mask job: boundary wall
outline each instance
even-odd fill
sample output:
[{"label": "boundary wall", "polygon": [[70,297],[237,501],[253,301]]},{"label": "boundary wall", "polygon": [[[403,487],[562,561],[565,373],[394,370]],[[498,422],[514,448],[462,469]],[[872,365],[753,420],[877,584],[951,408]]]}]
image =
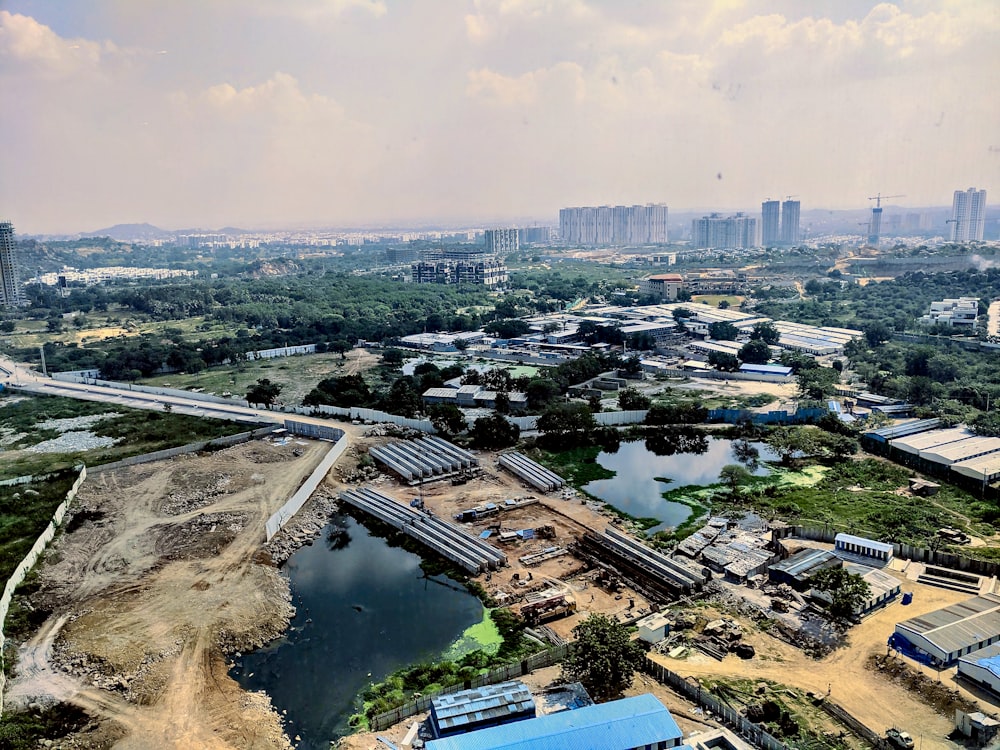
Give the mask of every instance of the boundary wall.
[{"label": "boundary wall", "polygon": [[124,391],[133,391],[155,395],[179,397],[188,399],[228,405],[234,405],[249,408],[249,404],[245,399],[225,398],[210,394],[200,393],[180,389],[146,386],[77,376],[72,373],[53,373],[50,378],[60,381],[111,388]]},{"label": "boundary wall", "polygon": [[78,477],[67,493],[65,500],[57,507],[48,525],[6,582],[3,593],[0,597],[0,716],[3,709],[3,697],[6,685],[4,651],[6,640],[3,632],[3,628],[11,603],[14,592],[23,581],[53,538],[58,527],[62,522],[69,506],[76,496],[87,475],[86,465],[80,465]]},{"label": "boundary wall", "polygon": [[[987,577],[1000,576],[1000,563],[963,556],[958,554],[900,543],[893,543],[894,556],[907,560],[935,565]],[[796,537],[833,544],[837,533],[848,530],[844,528],[797,526],[772,529],[772,539],[776,541],[789,537]]]},{"label": "boundary wall", "polygon": [[54,472],[37,475],[28,475],[16,477],[5,480],[0,480],[0,487],[7,486],[14,486],[26,484],[36,481],[43,481],[57,476],[59,472]]},{"label": "boundary wall", "polygon": [[301,508],[318,487],[338,459],[343,455],[349,444],[349,438],[345,434],[334,444],[316,468],[289,500],[268,519],[265,525],[266,541],[270,541]]},{"label": "boundary wall", "polygon": [[305,416],[323,415],[362,420],[379,423],[390,423],[428,433],[436,433],[436,430],[430,420],[408,418],[373,409],[354,407],[346,408],[327,405],[319,405],[307,407],[284,406],[277,411]]},{"label": "boundary wall", "polygon": [[684,370],[672,368],[664,368],[644,367],[644,372],[655,375],[660,374],[668,377],[695,378],[721,380],[733,380],[788,384],[796,383],[794,376],[789,376],[758,374],[742,372],[725,372],[714,370]]},{"label": "boundary wall", "polygon": [[507,681],[530,673],[535,670],[550,666],[563,660],[569,652],[569,646],[564,644],[533,654],[519,662],[495,668],[470,680],[443,689],[430,695],[426,695],[394,709],[374,716],[369,723],[371,731],[382,731],[411,716],[429,710],[433,698],[464,690]]},{"label": "boundary wall", "polygon": [[279,429],[281,425],[274,425],[255,430],[217,438],[139,455],[92,467],[88,470],[91,474],[118,469],[129,466],[167,459],[179,455],[207,450],[215,450],[229,447],[263,437]]}]

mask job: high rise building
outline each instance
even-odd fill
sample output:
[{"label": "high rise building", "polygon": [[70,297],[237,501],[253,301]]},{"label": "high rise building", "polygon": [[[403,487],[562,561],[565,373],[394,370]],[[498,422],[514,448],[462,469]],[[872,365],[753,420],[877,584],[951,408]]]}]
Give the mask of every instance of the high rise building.
[{"label": "high rise building", "polygon": [[519,234],[517,229],[486,229],[484,235],[486,252],[495,255],[505,255],[519,250]]},{"label": "high rise building", "polygon": [[780,202],[776,200],[768,200],[762,203],[762,245],[765,247],[774,247],[778,242],[780,237],[779,232]]},{"label": "high rise building", "polygon": [[662,244],[668,242],[668,206],[661,204],[626,206],[576,207],[560,209],[560,236],[563,244],[595,245],[618,244],[625,245]]},{"label": "high rise building", "polygon": [[781,209],[780,232],[780,239],[783,244],[795,244],[801,241],[800,224],[800,201],[786,200],[782,204]]},{"label": "high rise building", "polygon": [[881,231],[881,221],[883,209],[880,206],[872,207],[872,211],[869,225],[868,244],[874,247],[878,247],[880,241]]},{"label": "high rise building", "polygon": [[692,225],[692,243],[695,248],[737,249],[753,247],[757,245],[757,226],[756,219],[740,213],[725,218],[716,212],[708,216],[693,220]]},{"label": "high rise building", "polygon": [[19,277],[16,242],[14,236],[14,229],[11,222],[0,222],[0,307],[17,307],[25,305],[25,301]]},{"label": "high rise building", "polygon": [[966,191],[954,191],[952,218],[950,222],[951,226],[950,239],[953,242],[982,241],[984,236],[986,201],[986,191],[970,188]]}]

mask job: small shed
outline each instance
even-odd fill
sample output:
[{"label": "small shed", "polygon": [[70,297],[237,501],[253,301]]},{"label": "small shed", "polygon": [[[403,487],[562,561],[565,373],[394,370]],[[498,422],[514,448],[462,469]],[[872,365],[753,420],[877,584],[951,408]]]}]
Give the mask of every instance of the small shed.
[{"label": "small shed", "polygon": [[670,628],[670,620],[662,613],[653,613],[637,621],[639,639],[651,644],[656,644],[664,639]]},{"label": "small shed", "polygon": [[894,548],[893,544],[873,540],[844,533],[838,533],[835,538],[835,552],[839,554],[844,553],[849,555],[872,558],[886,564],[893,559]]},{"label": "small shed", "polygon": [[518,681],[511,681],[434,697],[431,703],[430,722],[434,737],[441,738],[489,727],[534,718],[536,714],[534,698],[526,685]]}]

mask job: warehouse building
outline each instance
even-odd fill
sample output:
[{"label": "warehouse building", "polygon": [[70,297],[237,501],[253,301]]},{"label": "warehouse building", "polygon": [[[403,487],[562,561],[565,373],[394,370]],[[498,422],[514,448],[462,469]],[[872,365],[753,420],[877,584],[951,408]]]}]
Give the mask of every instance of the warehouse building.
[{"label": "warehouse building", "polygon": [[769,580],[778,584],[784,583],[799,591],[806,591],[809,587],[808,579],[813,575],[827,568],[839,567],[843,564],[840,558],[828,550],[807,548],[798,551],[786,559],[769,566],[768,571]]},{"label": "warehouse building", "polygon": [[[901,588],[900,580],[880,570],[857,564],[849,563],[843,567],[851,574],[860,576],[869,586],[869,594],[865,601],[853,609],[853,614],[858,617],[862,617],[886,605],[899,595]],[[814,598],[828,603],[832,602],[832,596],[827,592],[814,590],[809,594]]]},{"label": "warehouse building", "polygon": [[1000,696],[1000,643],[995,643],[961,657],[958,663],[958,675],[965,678],[990,691],[996,695]]},{"label": "warehouse building", "polygon": [[914,657],[937,665],[948,666],[960,658],[991,645],[1000,642],[1000,595],[985,594],[897,624],[889,644]]},{"label": "warehouse building", "polygon": [[603,750],[632,750],[636,749],[663,750],[682,746],[682,732],[666,707],[652,695],[645,694],[606,703],[563,711],[505,725],[429,741],[426,745],[427,750],[528,750],[532,748],[544,748],[548,750],[582,750],[586,748],[599,748]]},{"label": "warehouse building", "polygon": [[880,542],[844,533],[838,533],[835,538],[835,554],[842,556],[869,558],[886,565],[893,557],[894,547],[891,543]]},{"label": "warehouse building", "polygon": [[439,696],[431,700],[430,723],[434,738],[446,737],[489,727],[530,719],[536,717],[536,707],[534,699],[528,687],[519,681],[511,681]]},{"label": "warehouse building", "polygon": [[965,461],[989,454],[1000,452],[1000,438],[990,437],[971,437],[928,450],[921,451],[920,457],[932,463],[949,466],[955,463]]}]

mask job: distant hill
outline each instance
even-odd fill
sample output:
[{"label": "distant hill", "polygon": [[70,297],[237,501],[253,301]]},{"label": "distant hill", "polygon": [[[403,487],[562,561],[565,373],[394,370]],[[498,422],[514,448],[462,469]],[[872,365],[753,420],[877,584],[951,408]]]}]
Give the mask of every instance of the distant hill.
[{"label": "distant hill", "polygon": [[82,233],[81,238],[96,237],[109,237],[116,240],[125,241],[159,239],[167,239],[173,236],[174,232],[169,232],[147,223],[138,224],[117,224],[111,227],[101,229],[91,232]]}]

